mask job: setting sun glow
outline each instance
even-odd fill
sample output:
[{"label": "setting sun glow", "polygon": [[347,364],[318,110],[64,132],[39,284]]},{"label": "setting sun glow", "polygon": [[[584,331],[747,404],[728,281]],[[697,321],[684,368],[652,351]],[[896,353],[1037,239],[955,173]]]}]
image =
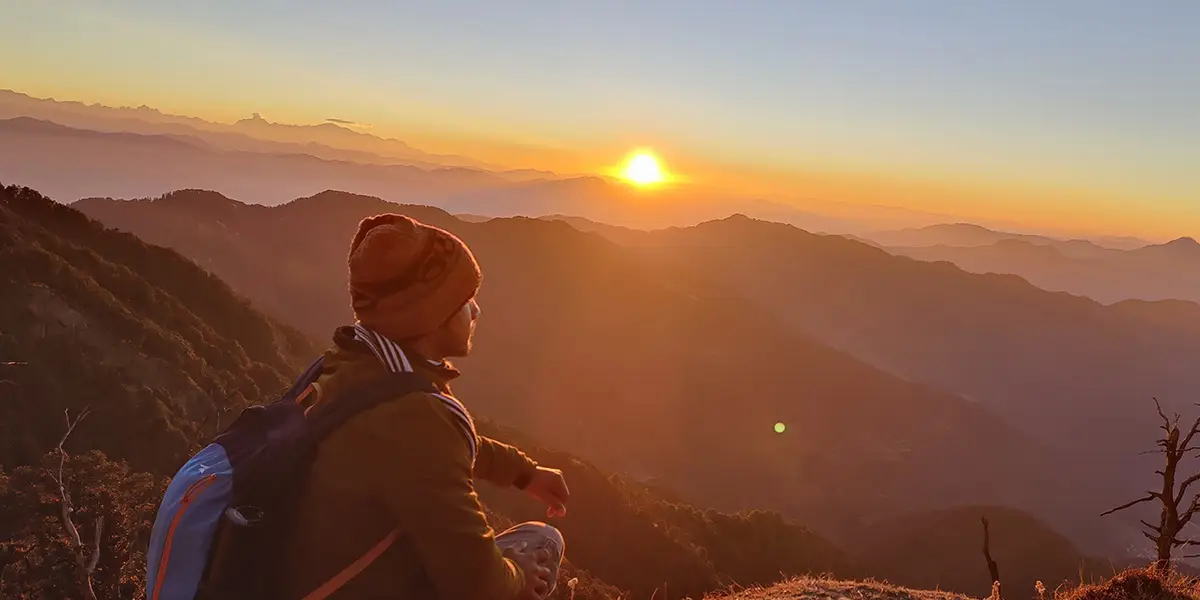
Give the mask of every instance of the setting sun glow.
[{"label": "setting sun glow", "polygon": [[622,177],[635,185],[644,186],[660,183],[666,180],[666,176],[657,158],[649,152],[637,152],[631,156],[621,172]]}]

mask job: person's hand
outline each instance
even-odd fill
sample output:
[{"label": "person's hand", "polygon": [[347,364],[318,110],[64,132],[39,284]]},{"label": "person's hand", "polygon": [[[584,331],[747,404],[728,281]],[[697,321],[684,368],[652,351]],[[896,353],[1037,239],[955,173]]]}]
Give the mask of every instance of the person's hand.
[{"label": "person's hand", "polygon": [[547,565],[550,558],[547,550],[532,551],[528,550],[526,544],[522,543],[519,547],[513,547],[505,548],[502,553],[505,557],[514,561],[521,569],[524,574],[525,580],[524,587],[518,595],[518,600],[541,600],[545,597],[551,586],[551,571]]},{"label": "person's hand", "polygon": [[561,470],[538,466],[525,490],[526,492],[545,503],[548,507],[547,514],[548,518],[562,517],[566,516],[567,510],[565,505],[569,498],[570,494]]}]

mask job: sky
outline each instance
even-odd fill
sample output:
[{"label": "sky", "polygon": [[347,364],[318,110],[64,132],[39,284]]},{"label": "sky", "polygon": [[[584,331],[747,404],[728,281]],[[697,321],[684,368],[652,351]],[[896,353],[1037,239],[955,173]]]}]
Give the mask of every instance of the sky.
[{"label": "sky", "polygon": [[588,172],[610,166],[633,147],[650,147],[687,180],[794,198],[896,206],[949,214],[1010,219],[1043,226],[1163,236],[1200,235],[1200,3],[1192,0],[823,1],[629,1],[357,0],[306,2],[0,0],[0,57],[0,86],[37,96],[118,105],[149,105],[164,111],[232,122],[257,111],[273,122],[316,123],[332,117],[369,125],[375,135],[394,136],[430,151],[460,153],[526,167]]}]

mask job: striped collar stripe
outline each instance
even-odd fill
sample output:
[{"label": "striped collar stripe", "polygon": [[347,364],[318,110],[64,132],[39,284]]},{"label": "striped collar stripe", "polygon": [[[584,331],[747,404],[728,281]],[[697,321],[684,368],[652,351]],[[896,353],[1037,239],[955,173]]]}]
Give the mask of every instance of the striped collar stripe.
[{"label": "striped collar stripe", "polygon": [[413,370],[410,362],[399,345],[376,332],[369,329],[360,324],[355,324],[354,329],[357,340],[367,345],[375,356],[392,372],[412,372]]},{"label": "striped collar stripe", "polygon": [[471,455],[474,456],[477,450],[476,432],[473,421],[465,409],[458,400],[448,396],[440,394],[432,394],[440,399],[449,410],[457,416],[460,422],[459,424],[463,429],[463,434],[467,441],[470,448]]},{"label": "striped collar stripe", "polygon": [[457,399],[450,396],[439,393],[432,394],[444,401],[452,411],[470,425],[474,430],[474,425],[473,421],[465,407]]}]

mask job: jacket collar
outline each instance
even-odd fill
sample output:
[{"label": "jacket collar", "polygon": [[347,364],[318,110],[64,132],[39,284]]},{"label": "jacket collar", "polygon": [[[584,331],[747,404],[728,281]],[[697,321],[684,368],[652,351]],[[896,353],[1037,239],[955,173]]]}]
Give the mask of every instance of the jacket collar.
[{"label": "jacket collar", "polygon": [[423,358],[414,351],[404,349],[400,344],[358,322],[356,325],[339,327],[334,333],[334,342],[340,348],[362,353],[370,353],[388,370],[394,372],[416,372],[431,378],[439,387],[447,388],[450,381],[458,377],[461,373],[446,361],[435,361]]}]

